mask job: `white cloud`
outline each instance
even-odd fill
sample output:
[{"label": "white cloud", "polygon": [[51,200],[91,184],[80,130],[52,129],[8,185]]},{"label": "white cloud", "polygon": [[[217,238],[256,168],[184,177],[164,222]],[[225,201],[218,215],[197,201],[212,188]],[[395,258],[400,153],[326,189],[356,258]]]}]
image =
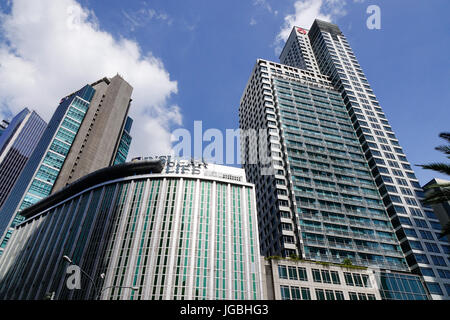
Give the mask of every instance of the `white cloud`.
[{"label": "white cloud", "polygon": [[171,95],[177,93],[177,82],[171,79],[162,62],[150,53],[143,53],[136,42],[123,38],[116,39],[109,33],[101,30],[93,12],[81,7],[75,0],[60,0],[56,1],[46,0],[13,0],[10,14],[3,14],[0,18],[1,37],[5,40],[0,46],[0,115],[19,112],[24,106],[35,110],[48,121],[58,104],[60,98],[87,84],[106,76],[111,77],[118,73],[134,87],[130,115],[134,120],[132,132],[133,140],[130,156],[138,155],[167,154],[170,147],[170,126],[182,124],[182,116],[178,106],[170,106],[168,101]]},{"label": "white cloud", "polygon": [[344,8],[346,4],[346,0],[297,0],[294,4],[295,13],[285,16],[283,25],[275,40],[275,50],[278,55],[281,51],[283,46],[294,26],[298,26],[309,30],[315,19],[325,20],[323,21],[333,22],[335,18],[346,15],[346,13]]}]

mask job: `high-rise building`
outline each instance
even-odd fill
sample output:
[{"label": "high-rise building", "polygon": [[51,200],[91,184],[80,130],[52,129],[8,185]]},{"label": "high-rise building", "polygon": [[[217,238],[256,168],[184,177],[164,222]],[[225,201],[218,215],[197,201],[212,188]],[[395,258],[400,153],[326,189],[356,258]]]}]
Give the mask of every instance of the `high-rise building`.
[{"label": "high-rise building", "polygon": [[65,97],[61,101],[33,153],[8,198],[0,210],[0,234],[3,234],[0,249],[1,254],[16,225],[22,221],[21,211],[50,195],[50,194],[63,188],[68,184],[91,172],[114,164],[127,120],[127,116],[131,100],[132,87],[117,74],[114,78],[104,78]]},{"label": "high-rise building", "polygon": [[303,258],[338,263],[348,258],[358,265],[408,270],[405,259],[371,174],[341,97],[324,75],[259,59],[241,101],[240,114],[240,127],[245,131],[253,129],[267,128],[270,154],[274,171],[274,175],[265,175],[257,164],[252,164],[249,158],[244,158],[243,162],[249,181],[255,184],[257,192],[261,250],[264,256],[279,255],[286,257],[299,254]]},{"label": "high-rise building", "polygon": [[[310,30],[294,27],[280,56],[282,64],[258,59],[241,100],[240,111],[240,128],[246,130],[265,128],[269,132],[268,149],[275,175],[267,175],[260,165],[251,162],[251,151],[242,153],[248,180],[255,184],[258,208],[261,250],[264,255],[280,254],[284,256],[299,255],[303,258],[332,262],[350,259],[355,264],[392,270],[407,271],[422,275],[433,299],[449,299],[448,243],[438,238],[437,219],[432,210],[421,203],[424,194],[406,157],[345,37],[336,25],[316,20]],[[241,139],[245,151],[247,139]]]},{"label": "high-rise building", "polygon": [[[51,195],[44,200],[22,211],[26,220],[18,225],[0,261],[0,299],[41,299],[52,292],[55,300],[69,299],[140,300],[154,299],[159,300],[172,299],[247,300],[262,299],[262,284],[256,215],[256,204],[253,185],[247,182],[243,169],[207,164],[199,161],[173,160],[168,157],[157,157],[165,161],[143,159],[102,169],[88,175]],[[66,272],[69,265],[68,260],[83,270],[80,283],[80,290],[72,290],[66,285],[71,280]]]},{"label": "high-rise building", "polygon": [[13,118],[0,137],[0,208],[8,197],[18,177],[25,166],[47,125],[47,123],[35,112],[25,108]]},{"label": "high-rise building", "polygon": [[[334,86],[342,95],[356,132],[364,151],[368,163],[394,227],[409,266],[413,272],[423,275],[429,289],[435,299],[448,299],[450,292],[449,264],[448,255],[450,248],[448,242],[439,237],[438,221],[431,208],[422,204],[424,193],[393,131],[350,46],[345,37],[336,25],[318,20],[316,20],[307,35],[320,70],[323,74],[329,76]],[[299,34],[298,28],[294,28],[292,33]],[[291,47],[287,46],[286,51],[291,52]],[[300,35],[297,39],[306,37]],[[289,63],[282,59],[282,63]]]},{"label": "high-rise building", "polygon": [[87,174],[102,168],[109,166],[114,165],[117,157],[121,159],[118,163],[125,162],[131,141],[130,132],[133,120],[127,116],[131,101],[131,95],[134,88],[118,75],[116,76],[110,79],[104,78],[90,85],[96,90],[89,108],[78,132],[76,140],[75,139],[52,189],[52,193],[57,191]]}]

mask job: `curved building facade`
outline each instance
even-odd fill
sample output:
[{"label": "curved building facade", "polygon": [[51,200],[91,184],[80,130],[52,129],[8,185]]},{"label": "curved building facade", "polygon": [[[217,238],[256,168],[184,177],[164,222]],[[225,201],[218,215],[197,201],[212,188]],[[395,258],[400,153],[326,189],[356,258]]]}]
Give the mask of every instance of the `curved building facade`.
[{"label": "curved building facade", "polygon": [[[152,299],[262,299],[262,284],[255,202],[254,186],[246,182],[244,170],[240,169],[185,161],[172,161],[140,160],[100,170],[81,179],[22,212],[26,220],[18,226],[11,239],[0,262],[0,299],[40,299],[50,295],[57,299],[124,299],[129,300]],[[78,288],[73,289],[76,273],[70,274],[68,267],[72,264],[82,269]]]}]

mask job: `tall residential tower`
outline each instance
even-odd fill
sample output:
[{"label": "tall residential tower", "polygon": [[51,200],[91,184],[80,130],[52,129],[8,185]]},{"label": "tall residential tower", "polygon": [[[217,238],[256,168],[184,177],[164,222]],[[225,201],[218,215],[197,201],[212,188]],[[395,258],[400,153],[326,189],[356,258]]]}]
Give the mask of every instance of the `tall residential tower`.
[{"label": "tall residential tower", "polygon": [[242,97],[240,108],[240,126],[243,130],[266,128],[269,135],[268,144],[275,175],[266,175],[260,165],[251,163],[248,153],[242,153],[249,181],[255,183],[258,203],[261,248],[264,255],[295,255],[314,260],[337,262],[348,259],[355,264],[377,267],[389,270],[408,271],[422,275],[433,299],[448,299],[450,290],[448,260],[449,246],[438,238],[440,225],[432,210],[421,203],[423,192],[406,157],[345,37],[336,25],[316,20],[310,30],[294,27],[280,56],[281,64],[258,59]]},{"label": "tall residential tower", "polygon": [[3,205],[18,178],[35,148],[47,125],[47,123],[35,112],[25,108],[13,118],[0,137],[0,207]]}]

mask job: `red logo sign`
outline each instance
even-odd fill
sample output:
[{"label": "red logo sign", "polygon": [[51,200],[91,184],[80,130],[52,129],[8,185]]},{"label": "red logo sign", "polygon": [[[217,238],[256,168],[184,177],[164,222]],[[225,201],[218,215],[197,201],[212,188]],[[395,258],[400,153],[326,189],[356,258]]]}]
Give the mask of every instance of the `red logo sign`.
[{"label": "red logo sign", "polygon": [[307,34],[307,31],[301,28],[298,28],[297,31],[302,34]]}]

